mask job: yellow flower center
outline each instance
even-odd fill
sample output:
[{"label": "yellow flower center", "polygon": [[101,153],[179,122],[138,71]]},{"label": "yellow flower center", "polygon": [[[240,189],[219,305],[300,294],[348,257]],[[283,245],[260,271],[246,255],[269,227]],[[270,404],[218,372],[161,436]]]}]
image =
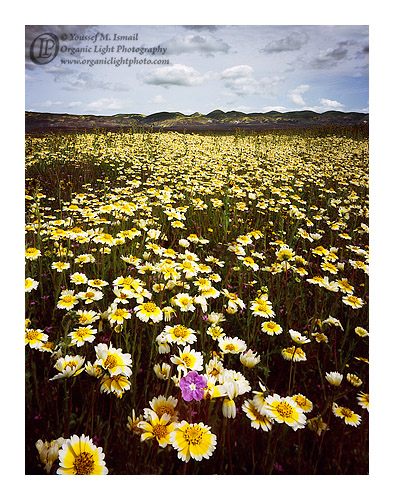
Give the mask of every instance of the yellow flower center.
[{"label": "yellow flower center", "polygon": [[353,416],[353,411],[347,408],[343,407],[342,407],[340,411],[341,413],[344,417],[348,417],[349,418]]},{"label": "yellow flower center", "polygon": [[188,329],[180,324],[173,329],[172,333],[175,337],[180,338],[186,338],[188,335]]},{"label": "yellow flower center", "polygon": [[225,350],[233,351],[237,349],[236,348],[233,343],[228,343],[230,344],[225,344],[225,347],[224,345]]},{"label": "yellow flower center", "polygon": [[198,425],[194,426],[189,426],[184,432],[184,438],[189,444],[196,445],[200,444],[202,440],[203,434],[201,427]]},{"label": "yellow flower center", "polygon": [[117,366],[117,359],[114,355],[110,354],[108,354],[106,359],[104,363],[104,367],[108,369],[111,369]]},{"label": "yellow flower center", "polygon": [[303,407],[307,405],[307,401],[305,397],[301,396],[297,396],[293,398],[297,405],[302,408]]},{"label": "yellow flower center", "polygon": [[116,320],[117,319],[123,319],[125,315],[125,311],[122,309],[117,309],[112,313],[111,317]]},{"label": "yellow flower center", "polygon": [[83,452],[80,454],[75,458],[74,467],[76,471],[76,474],[81,475],[90,475],[93,473],[95,464],[94,459],[92,454],[87,452]]},{"label": "yellow flower center", "polygon": [[85,298],[89,299],[95,297],[95,293],[91,292],[86,292],[85,294]]},{"label": "yellow flower center", "polygon": [[72,369],[76,367],[77,366],[77,362],[72,360],[67,362],[66,362],[63,367],[64,371],[68,366]]},{"label": "yellow flower center", "polygon": [[27,340],[34,340],[39,338],[40,334],[41,333],[36,330],[31,330],[25,333],[27,334],[25,335]]},{"label": "yellow flower center", "polygon": [[276,330],[277,326],[274,322],[269,322],[265,324],[265,329],[269,330],[274,331]]},{"label": "yellow flower center", "polygon": [[79,328],[79,329],[75,331],[74,336],[75,334],[75,337],[82,339],[86,336],[92,333],[90,329],[88,328]]},{"label": "yellow flower center", "polygon": [[284,418],[288,418],[292,416],[294,409],[289,403],[285,402],[279,402],[275,409],[280,416]]},{"label": "yellow flower center", "polygon": [[278,259],[281,260],[290,260],[293,255],[293,253],[291,251],[287,250],[283,250],[278,253]]},{"label": "yellow flower center", "polygon": [[143,304],[143,309],[146,311],[144,312],[153,313],[156,311],[157,307],[154,303],[150,302],[146,302],[148,303]]},{"label": "yellow flower center", "polygon": [[187,367],[189,367],[193,364],[193,360],[189,355],[185,354],[182,357],[182,359],[184,363]]},{"label": "yellow flower center", "polygon": [[175,411],[173,406],[169,404],[165,404],[165,403],[159,406],[154,410],[158,417],[160,418],[162,415],[167,413],[168,414],[172,416],[173,416]]},{"label": "yellow flower center", "polygon": [[63,296],[61,300],[65,303],[69,303],[73,302],[74,298],[74,297],[70,295],[66,295],[64,296]]},{"label": "yellow flower center", "polygon": [[213,338],[217,338],[221,336],[221,329],[214,327],[213,326],[210,330],[210,333]]},{"label": "yellow flower center", "polygon": [[165,438],[167,435],[168,434],[166,425],[160,424],[158,424],[152,427],[152,434],[158,438]]}]

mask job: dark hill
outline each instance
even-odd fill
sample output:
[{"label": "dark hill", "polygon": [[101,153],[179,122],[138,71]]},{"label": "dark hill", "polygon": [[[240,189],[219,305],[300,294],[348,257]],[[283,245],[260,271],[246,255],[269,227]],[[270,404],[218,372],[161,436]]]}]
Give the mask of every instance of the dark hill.
[{"label": "dark hill", "polygon": [[254,131],[276,129],[287,129],[307,127],[321,127],[333,125],[339,126],[368,124],[369,118],[368,114],[352,112],[328,111],[320,114],[310,110],[286,112],[271,111],[266,113],[245,113],[235,110],[227,112],[220,110],[215,110],[205,115],[197,112],[188,115],[178,112],[170,112],[164,111],[145,116],[141,114],[129,113],[122,113],[111,116],[79,115],[29,112],[25,112],[25,133],[41,133],[66,131],[87,131],[95,129],[115,130],[125,130],[133,128],[147,128],[157,130],[194,131],[233,131],[238,129]]}]

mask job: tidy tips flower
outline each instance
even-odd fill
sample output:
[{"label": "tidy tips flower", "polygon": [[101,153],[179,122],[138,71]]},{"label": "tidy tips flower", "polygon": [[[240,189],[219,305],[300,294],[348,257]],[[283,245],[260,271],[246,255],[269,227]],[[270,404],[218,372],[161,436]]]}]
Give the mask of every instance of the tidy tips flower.
[{"label": "tidy tips flower", "polygon": [[302,409],[297,404],[290,396],[283,398],[276,394],[272,396],[267,396],[266,400],[266,405],[264,409],[267,415],[279,423],[284,423],[296,430],[305,427],[306,422],[307,420]]},{"label": "tidy tips flower", "polygon": [[105,475],[109,473],[104,460],[105,456],[101,447],[96,447],[93,442],[89,437],[82,434],[81,438],[74,434],[70,439],[68,439],[64,442],[62,447],[59,451],[59,456],[60,466],[57,470],[57,474],[76,475]]},{"label": "tidy tips flower", "polygon": [[160,447],[165,448],[169,444],[170,440],[170,433],[174,431],[177,425],[176,423],[171,420],[171,415],[167,413],[162,414],[160,417],[153,411],[152,411],[147,414],[148,422],[144,421],[140,421],[137,425],[138,428],[142,430],[141,441],[144,441],[150,439],[156,439]]},{"label": "tidy tips flower", "polygon": [[338,386],[341,384],[343,377],[343,375],[338,372],[331,372],[327,373],[326,371],[326,375],[325,377],[326,379],[331,385]]},{"label": "tidy tips flower", "polygon": [[184,419],[170,435],[170,442],[175,449],[178,450],[178,458],[187,463],[192,458],[200,462],[204,458],[209,459],[216,447],[217,439],[215,434],[211,433],[210,428],[201,422],[199,423],[190,424],[186,421]]}]

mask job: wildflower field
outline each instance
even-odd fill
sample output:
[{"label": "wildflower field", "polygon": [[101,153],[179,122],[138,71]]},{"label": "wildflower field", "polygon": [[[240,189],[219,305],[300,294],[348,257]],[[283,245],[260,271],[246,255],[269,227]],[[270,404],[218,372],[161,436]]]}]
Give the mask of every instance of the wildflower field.
[{"label": "wildflower field", "polygon": [[368,474],[369,359],[368,355],[368,138],[358,130],[343,129],[324,134],[311,131],[215,134],[140,131],[63,134],[26,138],[25,332],[26,474],[261,474]]}]

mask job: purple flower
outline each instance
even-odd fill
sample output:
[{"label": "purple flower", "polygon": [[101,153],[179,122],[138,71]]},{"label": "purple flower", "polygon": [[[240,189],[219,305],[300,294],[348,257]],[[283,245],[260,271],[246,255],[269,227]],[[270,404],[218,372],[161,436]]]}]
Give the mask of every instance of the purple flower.
[{"label": "purple flower", "polygon": [[179,386],[182,391],[182,396],[185,401],[190,401],[194,400],[199,401],[203,398],[204,394],[204,388],[207,388],[207,381],[205,377],[200,375],[195,371],[190,371],[185,377],[181,378],[179,382]]}]

